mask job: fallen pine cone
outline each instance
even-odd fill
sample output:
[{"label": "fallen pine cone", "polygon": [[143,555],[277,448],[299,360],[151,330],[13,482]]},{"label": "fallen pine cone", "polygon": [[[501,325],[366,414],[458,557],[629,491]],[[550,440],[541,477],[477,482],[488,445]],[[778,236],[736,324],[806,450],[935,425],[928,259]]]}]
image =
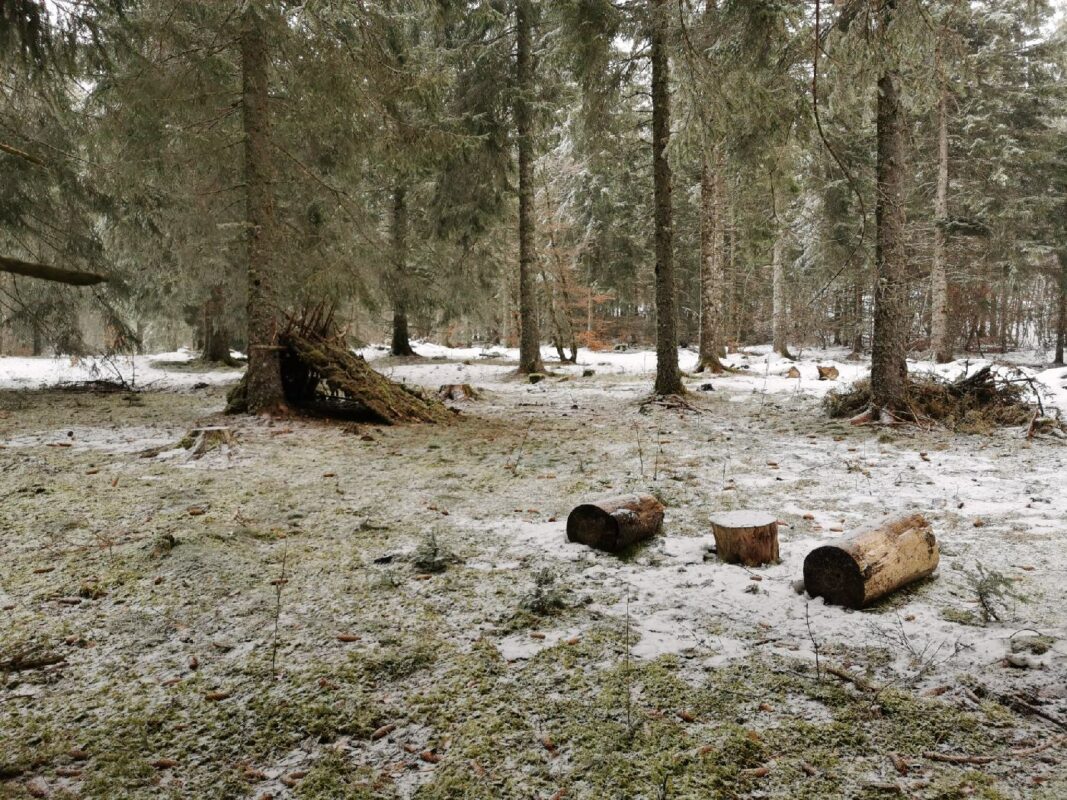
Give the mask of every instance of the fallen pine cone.
[{"label": "fallen pine cone", "polygon": [[385,737],[396,729],[396,724],[389,723],[377,728],[371,735],[371,740],[375,741]]},{"label": "fallen pine cone", "polygon": [[770,767],[766,766],[756,768],[741,770],[741,776],[749,778],[759,778],[764,777],[770,773]]},{"label": "fallen pine cone", "polygon": [[296,786],[300,780],[306,776],[308,772],[300,770],[281,777],[280,780],[285,786],[292,788]]},{"label": "fallen pine cone", "polygon": [[168,758],[160,758],[151,762],[151,765],[155,768],[161,770],[170,769],[178,765],[178,761]]},{"label": "fallen pine cone", "polygon": [[218,702],[229,698],[232,694],[228,691],[213,691],[205,694],[205,699],[212,702]]},{"label": "fallen pine cone", "polygon": [[897,753],[890,753],[889,757],[894,767],[899,774],[906,777],[910,771],[910,764]]},{"label": "fallen pine cone", "polygon": [[343,642],[347,643],[356,642],[361,640],[361,636],[355,634],[349,633],[342,633],[337,635],[337,640]]},{"label": "fallen pine cone", "polygon": [[425,762],[433,764],[439,763],[441,759],[441,756],[431,750],[425,750],[419,753],[419,758]]}]

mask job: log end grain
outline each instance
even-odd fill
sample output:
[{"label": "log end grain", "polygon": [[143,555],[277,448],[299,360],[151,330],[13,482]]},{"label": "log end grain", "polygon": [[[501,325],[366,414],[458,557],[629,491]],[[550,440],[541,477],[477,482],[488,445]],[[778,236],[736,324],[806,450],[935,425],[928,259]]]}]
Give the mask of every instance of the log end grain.
[{"label": "log end grain", "polygon": [[661,530],[665,507],[652,495],[627,495],[579,505],[569,514],[566,527],[568,539],[608,552],[617,553],[644,539],[650,538]]},{"label": "log end grain", "polygon": [[823,597],[827,603],[852,608],[861,608],[864,601],[864,580],[856,561],[845,551],[839,547],[831,545],[819,547],[809,553],[804,562],[804,585],[807,592],[813,597]]},{"label": "log end grain", "polygon": [[720,560],[726,563],[738,563],[752,567],[779,561],[779,547],[777,533],[777,517],[766,512],[745,510],[721,513],[711,517],[711,524],[716,543],[716,550]]}]

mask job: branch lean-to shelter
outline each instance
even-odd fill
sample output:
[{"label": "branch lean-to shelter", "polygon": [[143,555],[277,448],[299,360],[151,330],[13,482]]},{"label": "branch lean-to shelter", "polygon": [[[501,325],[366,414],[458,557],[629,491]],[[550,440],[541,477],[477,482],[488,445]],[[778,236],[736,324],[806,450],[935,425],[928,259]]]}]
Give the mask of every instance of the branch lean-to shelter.
[{"label": "branch lean-to shelter", "polygon": [[[378,424],[427,423],[445,422],[454,415],[444,404],[414,388],[391,380],[372,368],[365,359],[350,349],[343,331],[334,324],[333,310],[320,306],[289,317],[276,338],[285,400],[290,407],[312,415]],[[247,409],[244,378],[228,394],[228,413],[245,413]]]}]

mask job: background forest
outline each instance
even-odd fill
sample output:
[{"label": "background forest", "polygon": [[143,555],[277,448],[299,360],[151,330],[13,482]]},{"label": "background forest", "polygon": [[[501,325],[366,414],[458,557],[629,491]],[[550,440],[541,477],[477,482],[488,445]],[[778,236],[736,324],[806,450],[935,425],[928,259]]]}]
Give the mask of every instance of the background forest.
[{"label": "background forest", "polygon": [[738,800],[742,798],[1063,800],[1067,795],[1067,415],[1067,5],[1058,0],[0,0],[0,799],[196,800]]},{"label": "background forest", "polygon": [[[516,343],[524,326],[569,358],[577,345],[646,344],[657,338],[656,264],[672,255],[678,343],[701,348],[701,362],[728,345],[774,340],[776,350],[846,344],[858,354],[871,347],[876,288],[885,280],[877,261],[878,85],[890,73],[899,93],[901,226],[898,248],[904,299],[899,312],[906,348],[949,360],[954,353],[1053,348],[1062,362],[1067,246],[1067,108],[1063,16],[1043,0],[844,2],[504,2],[256,3],[189,0],[2,0],[0,9],[3,72],[0,118],[0,256],[107,275],[108,282],[89,291],[0,275],[0,352],[167,349],[195,341],[212,360],[248,347],[250,325],[268,336],[280,313],[327,299],[340,305],[355,340],[376,341],[391,332],[394,352],[408,353],[410,336],[455,343]],[[666,137],[653,131],[656,52],[660,54]],[[652,141],[663,143],[667,203],[657,209]]]}]

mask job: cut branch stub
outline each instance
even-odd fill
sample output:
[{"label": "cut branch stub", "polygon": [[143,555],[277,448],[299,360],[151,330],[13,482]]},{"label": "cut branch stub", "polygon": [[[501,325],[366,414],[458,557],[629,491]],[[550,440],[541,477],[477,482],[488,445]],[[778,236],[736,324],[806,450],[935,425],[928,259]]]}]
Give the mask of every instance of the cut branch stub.
[{"label": "cut branch stub", "polygon": [[885,520],[857,531],[833,544],[819,547],[809,553],[804,562],[804,579],[807,592],[814,597],[821,596],[828,603],[854,608],[862,608],[897,589],[932,574],[940,561],[938,544],[927,520],[920,513],[905,517]]},{"label": "cut branch stub", "polygon": [[617,553],[640,541],[654,536],[661,528],[664,515],[664,507],[655,497],[645,494],[633,494],[606,499],[578,506],[569,514],[567,522],[567,535],[569,540],[613,553]]},{"label": "cut branch stub", "polygon": [[779,561],[779,549],[777,531],[777,518],[769,513],[757,511],[734,511],[716,515],[710,519],[716,543],[716,551],[721,561],[728,563],[740,563],[746,566],[758,566]]}]

